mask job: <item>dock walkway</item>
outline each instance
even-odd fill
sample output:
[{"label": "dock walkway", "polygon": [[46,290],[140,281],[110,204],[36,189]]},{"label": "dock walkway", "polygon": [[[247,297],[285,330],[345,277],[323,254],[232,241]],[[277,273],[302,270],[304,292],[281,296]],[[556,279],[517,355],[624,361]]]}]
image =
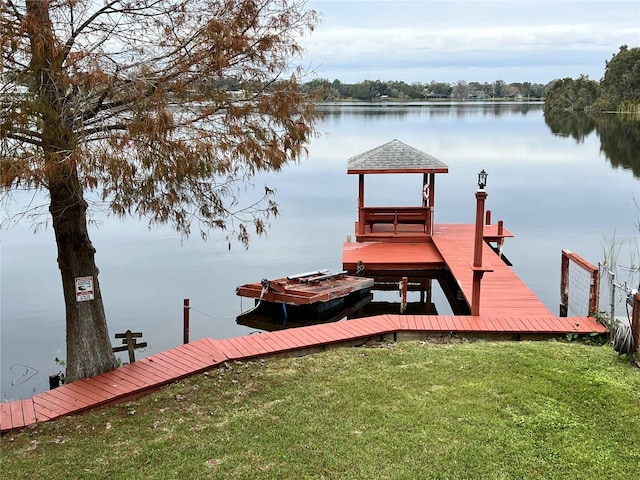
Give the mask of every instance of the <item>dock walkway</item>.
[{"label": "dock walkway", "polygon": [[[502,261],[489,245],[483,242],[483,262],[486,266],[490,266],[493,271],[485,273],[481,285],[480,312],[500,316],[528,315],[541,316],[554,316],[551,312],[513,271],[510,267]],[[473,275],[471,267],[474,254],[473,249],[474,225],[458,224],[437,224],[435,228],[432,240],[452,274],[458,281],[461,290],[468,304],[471,305]]]},{"label": "dock walkway", "polygon": [[[363,242],[345,243],[343,247],[343,268],[355,272],[360,261],[364,267],[363,275],[368,276],[393,272],[397,275],[413,275],[435,273],[447,269],[452,273],[467,303],[471,306],[473,273],[471,266],[474,254],[474,224],[436,224],[429,242],[411,243],[389,242]],[[482,280],[480,309],[481,313],[500,316],[529,315],[550,317],[554,315],[513,271],[510,267],[503,262],[488,244],[483,243],[483,263],[494,270],[485,274]],[[496,238],[496,225],[489,225],[485,227],[485,240]],[[510,232],[505,231],[507,236],[513,236]]]},{"label": "dock walkway", "polygon": [[590,317],[559,318],[551,316],[478,316],[379,315],[371,317],[218,340],[205,338],[158,353],[98,376],[77,381],[36,395],[27,399],[0,403],[0,430],[3,434],[41,422],[48,421],[133,398],[173,382],[217,367],[227,361],[245,360],[283,355],[303,355],[334,346],[348,346],[361,345],[371,341],[398,340],[409,338],[421,338],[438,333],[447,335],[462,334],[516,335],[520,338],[536,338],[573,333],[585,335],[604,332],[605,328]]}]

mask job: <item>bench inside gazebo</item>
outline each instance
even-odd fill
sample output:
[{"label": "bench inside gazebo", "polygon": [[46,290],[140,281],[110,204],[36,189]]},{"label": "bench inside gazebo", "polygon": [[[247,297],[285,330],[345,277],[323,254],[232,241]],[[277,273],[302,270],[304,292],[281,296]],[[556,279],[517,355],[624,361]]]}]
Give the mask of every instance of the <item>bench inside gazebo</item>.
[{"label": "bench inside gazebo", "polygon": [[[448,167],[438,159],[398,140],[394,140],[376,148],[349,158],[347,174],[358,174],[358,218],[355,229],[357,242],[378,241],[429,241],[433,230],[435,190],[435,173],[448,173]],[[419,206],[365,206],[365,177],[369,174],[421,174],[423,178],[423,189]]]}]

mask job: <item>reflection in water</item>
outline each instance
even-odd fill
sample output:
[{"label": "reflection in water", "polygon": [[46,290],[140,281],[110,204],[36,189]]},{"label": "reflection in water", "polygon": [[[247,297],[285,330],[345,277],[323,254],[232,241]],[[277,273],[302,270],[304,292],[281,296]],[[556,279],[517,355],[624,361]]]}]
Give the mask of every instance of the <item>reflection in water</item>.
[{"label": "reflection in water", "polygon": [[509,103],[505,102],[443,102],[439,103],[429,102],[404,103],[384,102],[357,102],[353,103],[342,102],[336,103],[317,104],[316,110],[326,117],[332,117],[351,116],[355,114],[365,117],[384,117],[386,121],[390,118],[400,119],[410,116],[415,116],[416,112],[431,117],[448,117],[461,118],[478,115],[496,117],[518,113],[523,115],[540,110],[541,103],[537,102],[524,103],[520,102]]},{"label": "reflection in water", "polygon": [[582,142],[591,133],[595,130],[600,140],[601,150],[613,166],[631,170],[636,178],[640,178],[640,119],[631,116],[606,114],[595,115],[572,113],[559,113],[545,112],[545,123],[555,135],[574,138],[578,142]]}]

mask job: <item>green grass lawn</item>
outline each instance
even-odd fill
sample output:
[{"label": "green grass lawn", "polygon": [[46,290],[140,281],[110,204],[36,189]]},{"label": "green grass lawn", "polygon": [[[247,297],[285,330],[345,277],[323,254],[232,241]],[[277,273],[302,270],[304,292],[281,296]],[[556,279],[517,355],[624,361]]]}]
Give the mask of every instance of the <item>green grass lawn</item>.
[{"label": "green grass lawn", "polygon": [[466,342],[451,344],[408,342],[364,348],[335,349],[307,357],[235,363],[171,385],[136,401],[41,425],[1,438],[1,478],[226,479],[397,479],[461,478],[477,479],[608,479],[635,478],[640,464],[640,371],[607,347],[557,342]]}]

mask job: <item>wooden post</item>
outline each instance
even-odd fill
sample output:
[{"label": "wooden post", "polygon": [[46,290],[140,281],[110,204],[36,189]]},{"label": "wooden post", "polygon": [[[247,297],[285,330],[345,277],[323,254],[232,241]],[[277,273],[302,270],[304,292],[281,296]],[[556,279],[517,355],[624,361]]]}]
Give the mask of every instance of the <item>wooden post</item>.
[{"label": "wooden post", "polygon": [[595,269],[591,271],[591,282],[589,296],[589,309],[588,316],[594,316],[598,312],[599,306],[599,300],[598,296],[599,288],[599,270]]},{"label": "wooden post", "polygon": [[425,301],[426,305],[426,309],[425,313],[430,314],[432,314],[432,279],[430,278],[426,280],[426,297]]},{"label": "wooden post", "polygon": [[471,315],[476,316],[480,315],[481,282],[484,272],[482,265],[483,235],[484,228],[483,221],[485,202],[488,195],[484,189],[480,189],[476,191],[476,209],[475,228],[474,249],[473,272]]},{"label": "wooden post", "polygon": [[427,232],[430,236],[433,231],[434,218],[435,206],[435,173],[429,173],[429,201],[430,213],[428,222],[427,227]]},{"label": "wooden post", "polygon": [[131,363],[135,362],[135,358],[134,347],[135,340],[133,340],[132,334],[131,330],[127,330],[125,333],[126,336],[124,341],[122,342],[126,342],[129,358],[129,362]]},{"label": "wooden post", "polygon": [[632,351],[636,353],[640,353],[640,293],[635,293],[632,298],[633,298],[633,304],[632,313],[631,326],[633,341]]},{"label": "wooden post", "polygon": [[190,311],[190,301],[188,298],[183,300],[183,344],[189,343],[189,333]]},{"label": "wooden post", "polygon": [[365,231],[365,216],[363,208],[364,208],[364,174],[359,174],[358,177],[359,182],[358,189],[358,234],[364,235]]},{"label": "wooden post", "polygon": [[569,250],[562,250],[561,267],[560,301],[559,314],[560,317],[568,317],[569,283]]},{"label": "wooden post", "polygon": [[429,194],[430,187],[427,173],[424,173],[422,183],[423,183],[423,187],[422,200],[421,205],[424,207],[430,206],[430,201],[429,197],[430,193]]},{"label": "wooden post", "polygon": [[402,277],[402,279],[400,285],[401,300],[400,313],[403,314],[406,312],[407,304],[407,299],[408,281],[408,277]]},{"label": "wooden post", "polygon": [[473,265],[477,267],[482,266],[482,259],[483,227],[483,220],[485,201],[488,194],[483,190],[478,190],[476,193],[476,213],[474,245],[474,260]]},{"label": "wooden post", "polygon": [[131,332],[131,330],[128,330],[124,333],[116,333],[115,336],[116,339],[122,339],[123,346],[113,348],[113,353],[127,351],[129,356],[129,363],[135,362],[135,349],[139,348],[143,348],[147,346],[147,342],[137,343],[137,339],[142,337],[142,332]]}]

